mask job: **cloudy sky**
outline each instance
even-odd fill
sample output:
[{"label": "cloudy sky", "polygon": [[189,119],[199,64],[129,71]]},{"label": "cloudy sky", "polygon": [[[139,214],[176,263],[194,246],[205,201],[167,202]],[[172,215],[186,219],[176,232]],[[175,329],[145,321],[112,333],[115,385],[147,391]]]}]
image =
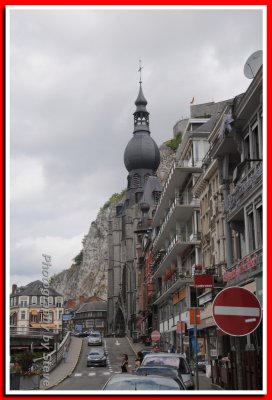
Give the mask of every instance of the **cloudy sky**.
[{"label": "cloudy sky", "polygon": [[97,9],[89,8],[59,9],[55,7],[50,9],[37,8],[9,9],[7,26],[9,74],[7,79],[8,99],[10,96],[10,116],[7,129],[10,158],[7,162],[7,172],[10,168],[10,265],[10,283],[25,284],[41,277],[42,252],[52,255],[51,275],[71,266],[72,259],[81,251],[81,240],[88,231],[100,208],[112,194],[125,188],[127,172],[123,162],[124,149],[132,136],[134,104],[139,88],[138,64],[141,58],[143,68],[142,72],[143,90],[148,102],[151,133],[158,146],[173,136],[173,126],[179,119],[189,116],[190,102],[194,96],[195,104],[231,98],[246,90],[250,82],[243,74],[243,66],[250,54],[263,48],[263,17],[261,9],[129,9]]}]

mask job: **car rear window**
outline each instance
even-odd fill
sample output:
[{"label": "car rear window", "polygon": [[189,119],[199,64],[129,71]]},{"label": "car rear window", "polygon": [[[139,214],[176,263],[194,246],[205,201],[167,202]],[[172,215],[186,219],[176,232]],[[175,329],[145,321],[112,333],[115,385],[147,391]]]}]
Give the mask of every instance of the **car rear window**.
[{"label": "car rear window", "polygon": [[88,336],[95,338],[99,338],[100,336],[100,334],[98,333],[92,333]]},{"label": "car rear window", "polygon": [[185,360],[181,357],[145,357],[142,364],[143,365],[155,366],[156,365],[167,366],[175,368],[180,370],[180,373],[185,374],[189,374],[190,370]]}]

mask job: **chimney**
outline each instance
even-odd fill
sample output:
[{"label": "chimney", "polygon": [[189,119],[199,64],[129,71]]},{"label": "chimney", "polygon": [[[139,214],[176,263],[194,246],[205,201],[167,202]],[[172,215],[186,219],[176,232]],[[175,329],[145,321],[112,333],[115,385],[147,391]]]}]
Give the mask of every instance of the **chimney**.
[{"label": "chimney", "polygon": [[79,303],[82,304],[84,303],[84,296],[82,295],[80,296],[79,297]]},{"label": "chimney", "polygon": [[17,289],[17,284],[13,284],[12,287],[12,294],[15,294]]}]

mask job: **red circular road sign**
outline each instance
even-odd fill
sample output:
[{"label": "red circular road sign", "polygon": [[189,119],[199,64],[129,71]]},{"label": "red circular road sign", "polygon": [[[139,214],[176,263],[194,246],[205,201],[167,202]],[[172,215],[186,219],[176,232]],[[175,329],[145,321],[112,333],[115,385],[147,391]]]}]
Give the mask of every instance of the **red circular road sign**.
[{"label": "red circular road sign", "polygon": [[213,302],[212,307],[213,317],[216,324],[222,331],[231,336],[244,336],[249,334],[257,328],[261,320],[262,312],[260,303],[256,296],[248,290],[240,287],[230,287],[224,289],[218,293]]},{"label": "red circular road sign", "polygon": [[152,341],[158,341],[160,338],[160,332],[155,330],[153,332],[152,330],[151,337]]}]

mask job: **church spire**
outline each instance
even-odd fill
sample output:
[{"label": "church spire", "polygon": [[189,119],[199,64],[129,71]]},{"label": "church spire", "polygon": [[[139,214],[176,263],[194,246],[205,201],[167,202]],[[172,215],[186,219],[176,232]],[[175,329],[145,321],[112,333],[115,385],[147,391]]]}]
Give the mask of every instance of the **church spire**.
[{"label": "church spire", "polygon": [[139,93],[137,98],[135,102],[136,108],[136,110],[133,115],[134,115],[134,133],[136,133],[140,131],[147,131],[149,134],[149,114],[147,110],[146,109],[147,101],[144,96],[142,89],[142,84],[141,71],[143,68],[141,65],[141,60],[139,60],[139,64],[140,66],[138,71],[140,74],[140,78],[139,85],[140,83]]}]

